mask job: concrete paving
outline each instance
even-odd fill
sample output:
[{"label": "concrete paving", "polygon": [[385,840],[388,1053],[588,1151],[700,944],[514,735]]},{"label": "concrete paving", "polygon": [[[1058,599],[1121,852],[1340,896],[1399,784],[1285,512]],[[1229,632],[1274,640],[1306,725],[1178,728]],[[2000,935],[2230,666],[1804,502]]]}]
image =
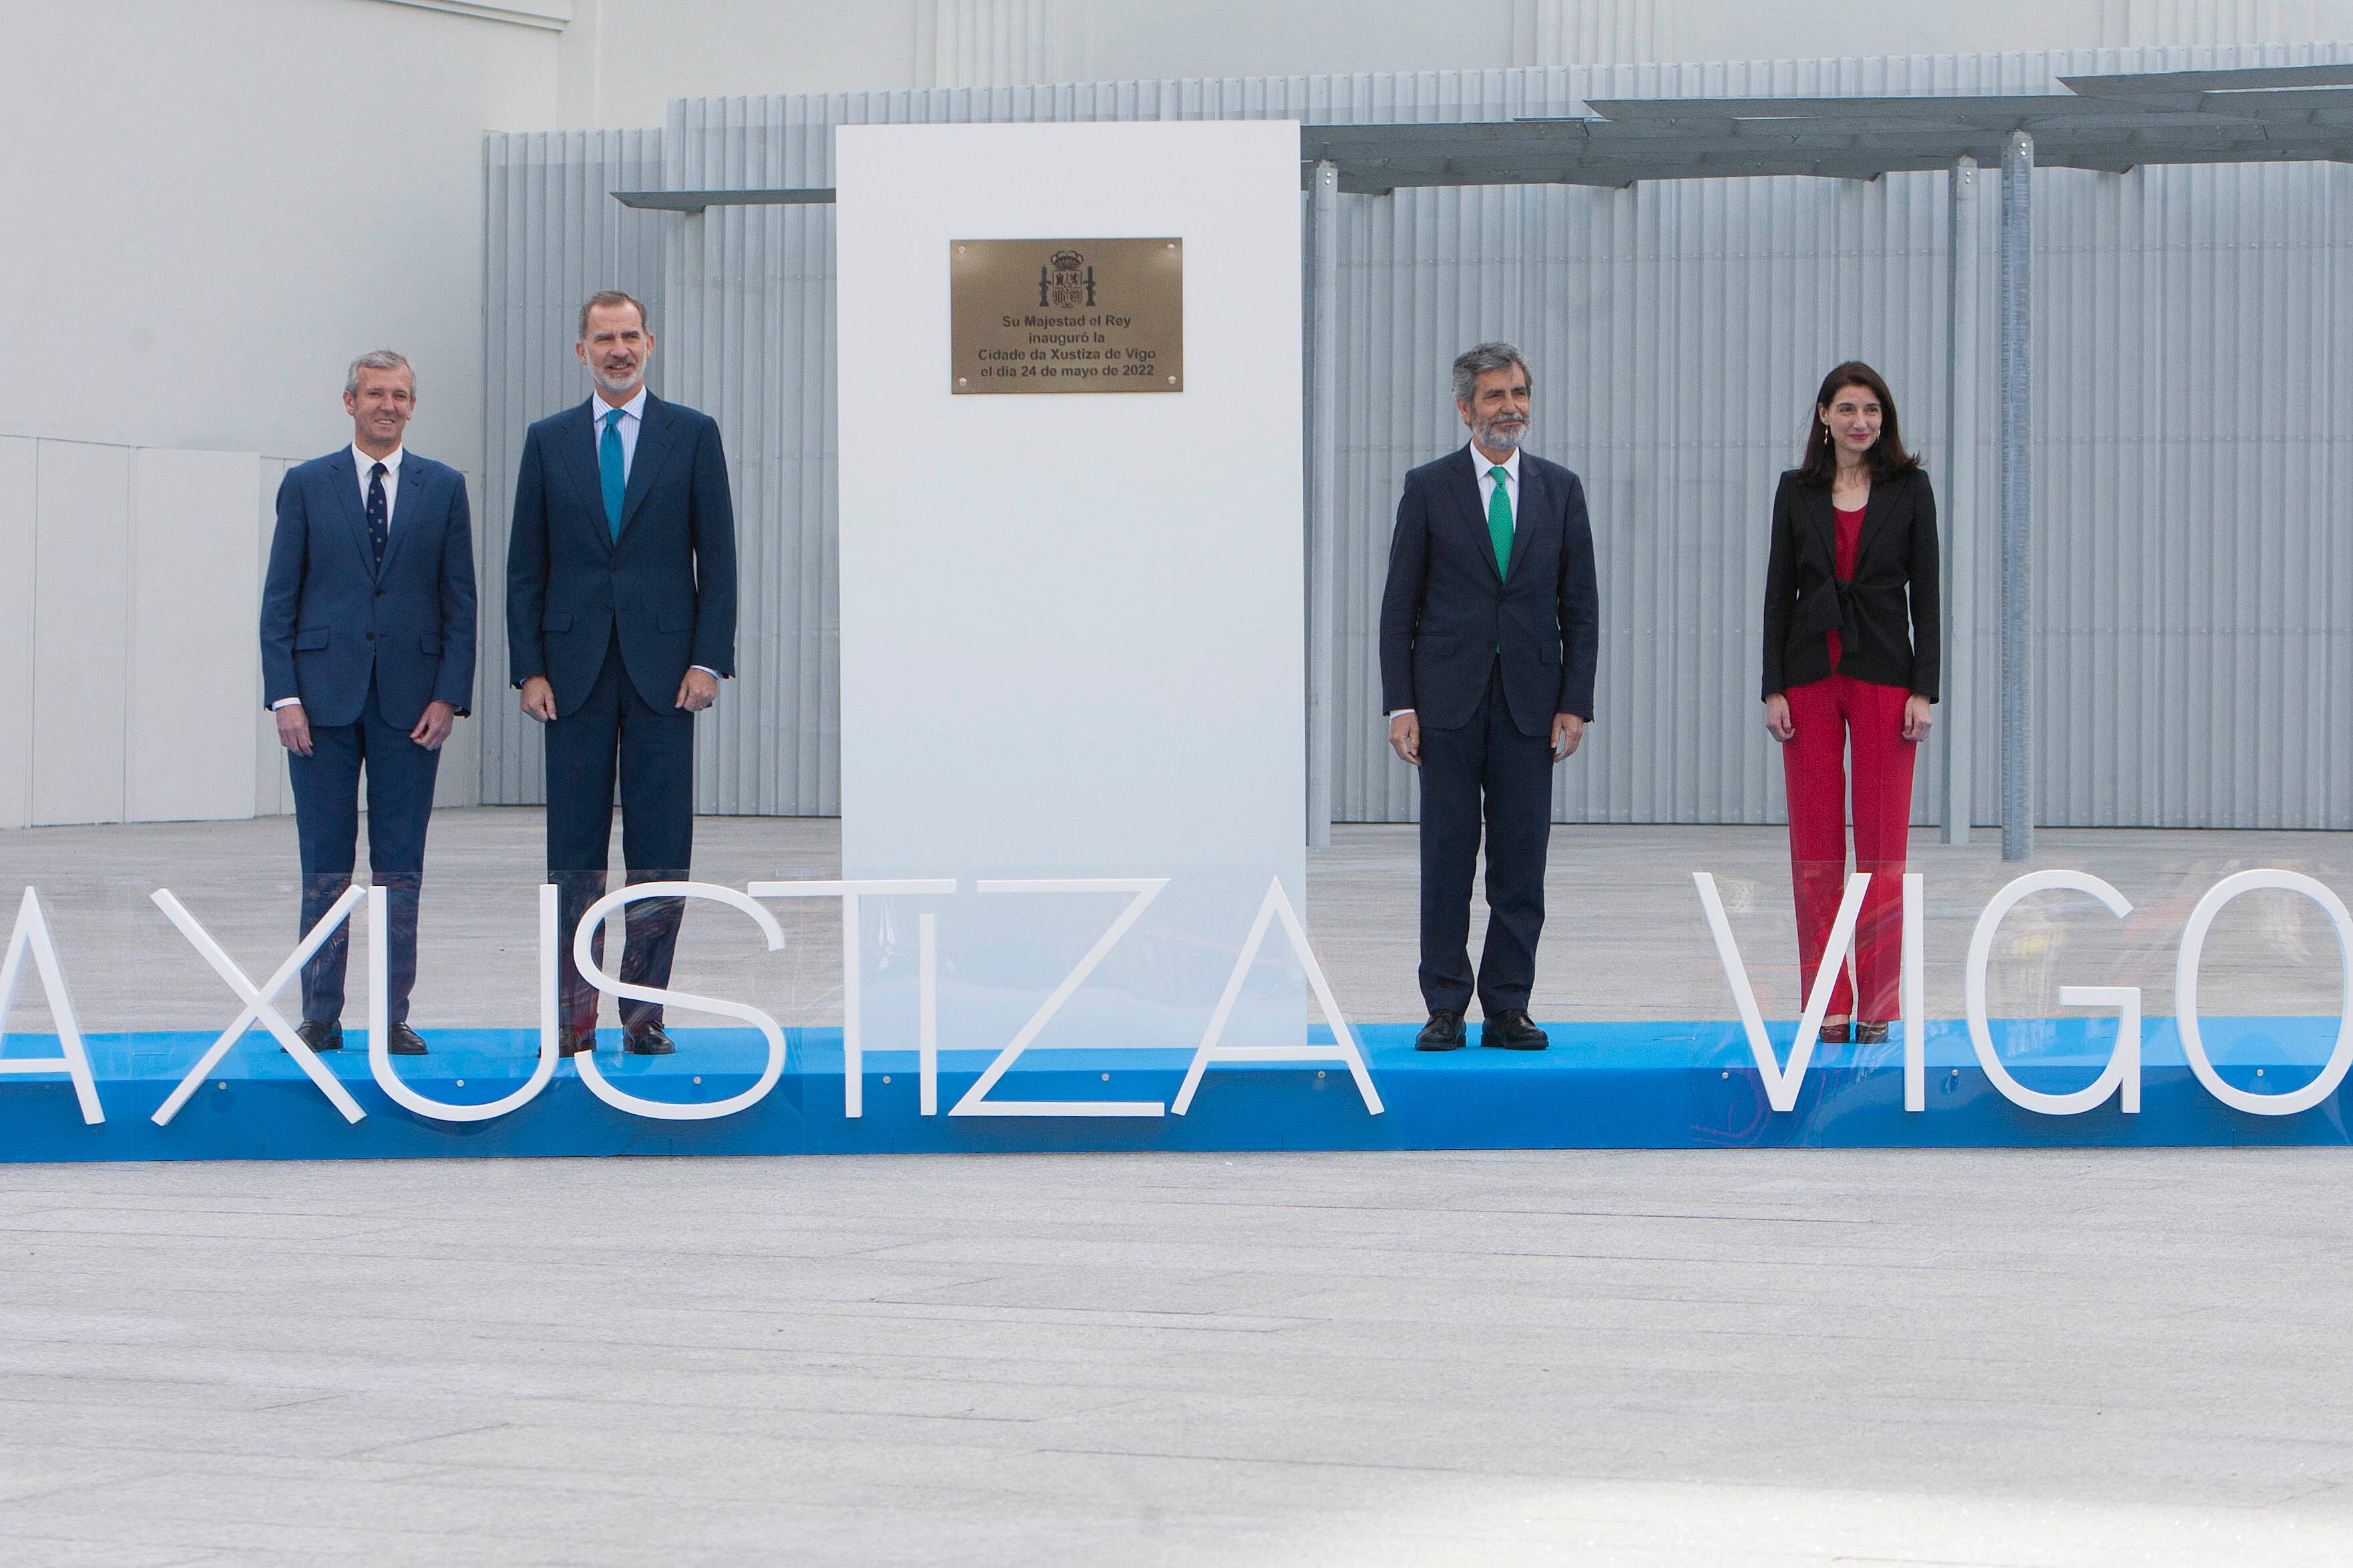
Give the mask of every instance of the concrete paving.
[{"label": "concrete paving", "polygon": [[[2353,1559],[2353,1399],[2335,1373],[2353,1269],[2344,1150],[936,1157],[0,1167],[0,1564],[1292,1564],[2339,1563]],[[1537,1012],[1548,1017],[1725,1016],[1730,1007],[1686,874],[1714,868],[1761,981],[1786,986],[1785,869],[1773,832],[1564,828]],[[290,827],[257,824],[0,833],[0,892],[40,883],[85,1010],[116,1021],[232,1010],[199,963],[130,935],[155,881],[174,886],[251,968],[283,954],[291,927]],[[2106,875],[2144,914],[2037,917],[2002,949],[2003,997],[2021,1010],[2060,982],[2145,984],[2161,1015],[2181,916],[2225,868],[2283,863],[2353,889],[2345,842],[2306,835],[2048,835],[2044,858]],[[487,811],[440,820],[425,960],[444,1014],[526,1004],[534,814]],[[1367,1018],[1413,1016],[1411,834],[1361,828],[1312,860],[1310,923],[1346,1005]],[[2209,1007],[2333,1013],[2341,985],[2333,936],[2290,898],[2235,905],[2209,952]],[[716,880],[826,871],[831,824],[703,824],[698,871]],[[1989,851],[1926,846],[1936,997],[1949,993],[1976,908],[2008,872]]]}]

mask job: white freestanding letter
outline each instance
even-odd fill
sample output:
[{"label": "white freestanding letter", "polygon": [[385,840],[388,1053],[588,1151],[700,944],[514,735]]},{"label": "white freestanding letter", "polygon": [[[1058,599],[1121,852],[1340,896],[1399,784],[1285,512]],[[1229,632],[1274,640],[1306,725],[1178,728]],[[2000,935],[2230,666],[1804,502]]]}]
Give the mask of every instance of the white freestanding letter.
[{"label": "white freestanding letter", "polygon": [[2137,987],[2061,986],[2058,998],[2062,1005],[2114,1007],[2118,1016],[2118,1037],[2106,1066],[2090,1086],[2066,1094],[2052,1094],[2030,1089],[2017,1080],[1996,1054],[1989,1029],[1987,979],[1993,941],[2003,920],[2023,900],[2042,891],[2065,889],[2089,893],[2120,918],[2130,913],[2133,906],[2118,889],[2098,877],[2073,870],[2056,869],[2030,873],[2011,881],[1989,902],[1974,930],[1965,973],[1965,1016],[1973,1047],[1983,1072],[2005,1098],[2027,1110],[2047,1115],[2069,1115],[2090,1111],[2120,1089],[2123,1111],[2138,1112],[2141,1094],[2141,994]]},{"label": "white freestanding letter", "polygon": [[[1776,1059],[1766,1032],[1765,1024],[1712,874],[1694,871],[1694,878],[1772,1110],[1778,1113],[1792,1110],[1812,1053],[1819,1041],[1821,1020],[1849,951],[1870,876],[1860,872],[1851,875],[1810,993],[1806,1004],[1786,1070]],[[1907,1016],[1907,1052],[1912,1029]]]},{"label": "white freestanding letter", "polygon": [[265,984],[258,988],[170,890],[158,889],[151,898],[243,1002],[243,1008],[153,1115],[155,1125],[168,1125],[207,1075],[253,1021],[262,1023],[349,1123],[356,1123],[365,1112],[275,1008],[272,1001],[335,929],[346,921],[364,898],[363,889],[348,886],[333,906],[320,919]]},{"label": "white freestanding letter", "polygon": [[[728,904],[750,915],[761,929],[771,952],[784,947],[784,936],[773,915],[749,897],[731,888],[689,881],[653,881],[627,886],[598,900],[583,913],[574,936],[575,967],[599,990],[628,999],[663,1004],[737,1019],[760,1030],[768,1048],[764,1072],[752,1087],[727,1100],[703,1103],[686,1103],[644,1099],[617,1089],[603,1076],[590,1051],[582,1051],[573,1058],[584,1081],[596,1097],[624,1111],[649,1119],[680,1121],[716,1119],[747,1109],[766,1095],[780,1078],[786,1050],[781,1030],[769,1015],[749,1005],[626,982],[601,970],[589,945],[596,927],[607,914],[638,900],[661,897],[706,900]],[[543,1061],[549,1047],[548,1026],[543,1022]]]},{"label": "white freestanding letter", "polygon": [[[842,910],[843,1027],[845,1118],[862,1118],[863,1061],[860,895],[953,894],[956,889],[954,878],[940,879],[755,881],[746,887],[752,898],[840,898]],[[919,916],[921,1114],[936,1113],[936,949],[934,916]]]},{"label": "white freestanding letter", "polygon": [[60,1047],[59,1056],[44,1058],[0,1058],[0,1075],[47,1075],[62,1069],[70,1079],[85,1124],[96,1125],[104,1120],[85,1045],[66,989],[49,931],[34,889],[26,886],[0,970],[0,1047],[5,1047],[6,1026],[28,950],[39,973]]},{"label": "white freestanding letter", "polygon": [[[1186,1115],[1206,1070],[1214,1062],[1290,1062],[1327,1059],[1345,1065],[1369,1114],[1379,1115],[1384,1110],[1357,1046],[1278,876],[1272,880],[1209,1024],[1193,1057],[1179,1092],[1170,1109],[1175,1115]],[[1249,972],[1272,921],[1279,918],[1303,965],[1335,1041],[1332,1046],[1261,1047],[1221,1045],[1222,1037]]]},{"label": "white freestanding letter", "polygon": [[[2185,929],[2179,954],[2176,983],[2177,1026],[2186,1058],[2198,1079],[2213,1097],[2236,1110],[2257,1115],[2289,1115],[2315,1107],[2334,1092],[2353,1063],[2353,917],[2331,888],[2306,875],[2282,869],[2253,869],[2231,875],[2216,885],[2196,905]],[[2344,982],[2340,996],[2340,1026],[2335,1047],[2317,1078],[2301,1089],[2280,1094],[2259,1094],[2232,1088],[2218,1075],[2204,1047],[2199,1015],[2198,987],[2203,943],[2213,922],[2224,906],[2242,894],[2261,888],[2300,893],[2319,905],[2330,917],[2339,942]]]},{"label": "white freestanding letter", "polygon": [[553,883],[542,883],[539,900],[539,984],[541,1016],[539,1057],[533,1075],[521,1088],[498,1100],[478,1104],[455,1104],[433,1100],[413,1090],[396,1076],[389,1060],[387,896],[383,888],[371,888],[368,898],[370,1007],[369,1065],[376,1083],[392,1101],[422,1117],[455,1123],[485,1121],[512,1111],[533,1100],[553,1079],[559,1055],[557,1015],[557,889]]}]

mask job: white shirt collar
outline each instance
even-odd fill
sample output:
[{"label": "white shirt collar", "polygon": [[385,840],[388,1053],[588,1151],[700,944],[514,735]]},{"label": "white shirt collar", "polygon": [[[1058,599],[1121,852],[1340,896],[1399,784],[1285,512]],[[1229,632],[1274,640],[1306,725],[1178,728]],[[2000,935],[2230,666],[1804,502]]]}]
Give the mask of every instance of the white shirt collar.
[{"label": "white shirt collar", "polygon": [[[648,388],[641,383],[636,393],[620,409],[631,421],[641,421],[648,396]],[[600,425],[614,406],[598,395],[592,392],[589,401],[592,406],[592,418]]]},{"label": "white shirt collar", "polygon": [[380,459],[369,456],[353,442],[349,448],[354,459],[360,479],[364,483],[368,479],[373,467],[379,460],[385,465],[388,478],[396,482],[405,450],[403,447],[396,447],[391,453]]},{"label": "white shirt collar", "polygon": [[1515,447],[1501,465],[1491,463],[1477,448],[1474,442],[1466,442],[1466,450],[1474,468],[1474,474],[1480,478],[1487,478],[1491,468],[1501,466],[1505,469],[1509,482],[1516,488],[1519,480],[1519,468],[1520,450]]}]

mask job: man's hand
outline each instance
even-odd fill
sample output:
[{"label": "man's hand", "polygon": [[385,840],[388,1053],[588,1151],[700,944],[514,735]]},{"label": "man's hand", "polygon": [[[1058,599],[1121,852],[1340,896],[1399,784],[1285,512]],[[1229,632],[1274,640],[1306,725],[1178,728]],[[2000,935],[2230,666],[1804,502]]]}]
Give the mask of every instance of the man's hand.
[{"label": "man's hand", "polygon": [[1578,748],[1586,729],[1586,721],[1575,713],[1556,713],[1552,726],[1553,760],[1556,763],[1568,757]]},{"label": "man's hand", "polygon": [[1391,719],[1388,731],[1388,742],[1399,758],[1418,767],[1421,763],[1419,725],[1417,713],[1401,711]]},{"label": "man's hand", "polygon": [[690,668],[682,679],[674,705],[690,712],[699,712],[712,706],[718,695],[719,684],[716,677],[701,668]]},{"label": "man's hand", "polygon": [[281,745],[291,753],[308,757],[312,754],[312,743],[305,710],[301,702],[293,702],[275,710],[273,714]]},{"label": "man's hand", "polygon": [[409,737],[413,742],[429,751],[439,749],[452,731],[456,712],[453,703],[437,700],[429,702]]},{"label": "man's hand", "polygon": [[557,717],[555,700],[551,682],[545,677],[535,676],[525,679],[521,687],[521,707],[526,715],[543,722],[553,722]]},{"label": "man's hand", "polygon": [[1776,693],[1764,700],[1766,714],[1765,723],[1769,736],[1777,742],[1785,743],[1793,738],[1795,731],[1794,721],[1788,700],[1784,694]]},{"label": "man's hand", "polygon": [[1908,697],[1904,710],[1902,738],[1908,742],[1917,743],[1926,742],[1932,722],[1931,703],[1926,697],[1915,694]]}]

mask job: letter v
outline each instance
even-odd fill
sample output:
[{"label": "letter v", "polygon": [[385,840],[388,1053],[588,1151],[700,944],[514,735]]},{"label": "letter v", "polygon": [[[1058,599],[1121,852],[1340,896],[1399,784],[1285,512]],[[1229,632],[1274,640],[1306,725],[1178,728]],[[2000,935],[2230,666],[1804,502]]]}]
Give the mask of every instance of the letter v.
[{"label": "letter v", "polygon": [[1749,978],[1711,873],[1693,873],[1712,933],[1737,1005],[1755,1062],[1766,1087],[1768,1104],[1776,1113],[1794,1110],[1799,1090],[1819,1037],[1821,1021],[1850,949],[1870,875],[1859,872],[1851,875],[1801,1019],[1786,1069],[1776,1060]]},{"label": "letter v", "polygon": [[69,1076],[85,1124],[95,1125],[105,1120],[82,1037],[67,993],[53,942],[34,888],[26,886],[0,970],[0,1047],[5,1047],[7,1023],[27,950],[31,952],[42,982],[60,1047],[60,1056],[43,1058],[0,1058],[0,1075],[47,1075],[61,1068]]},{"label": "letter v", "polygon": [[156,889],[152,899],[244,1003],[244,1007],[152,1117],[156,1126],[169,1125],[204,1079],[254,1021],[262,1023],[350,1123],[355,1123],[366,1114],[272,1005],[275,996],[364,899],[364,889],[354,885],[321,918],[263,987],[258,988],[195,918],[168,889]]}]

